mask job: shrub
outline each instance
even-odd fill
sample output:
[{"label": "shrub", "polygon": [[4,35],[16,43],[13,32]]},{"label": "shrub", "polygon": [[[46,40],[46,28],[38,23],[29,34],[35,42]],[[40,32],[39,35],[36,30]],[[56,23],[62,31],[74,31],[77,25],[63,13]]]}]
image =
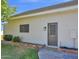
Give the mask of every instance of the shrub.
[{"label": "shrub", "polygon": [[12,41],[15,42],[21,42],[20,37],[18,36],[14,36],[16,37],[13,37]]},{"label": "shrub", "polygon": [[11,41],[13,37],[13,35],[8,34],[10,35],[5,35],[4,34],[3,39],[7,41]]}]

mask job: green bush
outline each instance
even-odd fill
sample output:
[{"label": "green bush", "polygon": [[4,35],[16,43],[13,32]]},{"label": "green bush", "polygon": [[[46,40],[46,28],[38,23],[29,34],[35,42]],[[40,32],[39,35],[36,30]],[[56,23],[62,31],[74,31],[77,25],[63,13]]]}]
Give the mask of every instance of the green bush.
[{"label": "green bush", "polygon": [[13,37],[12,41],[15,42],[21,42],[20,37],[18,36],[14,36],[16,37]]},{"label": "green bush", "polygon": [[5,35],[4,34],[3,39],[7,41],[11,41],[13,37],[13,35],[8,34],[10,35]]}]

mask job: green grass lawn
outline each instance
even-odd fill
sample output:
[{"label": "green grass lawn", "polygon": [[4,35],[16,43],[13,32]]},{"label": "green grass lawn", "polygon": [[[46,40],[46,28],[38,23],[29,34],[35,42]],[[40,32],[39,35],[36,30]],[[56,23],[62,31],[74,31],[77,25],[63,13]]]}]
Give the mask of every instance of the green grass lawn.
[{"label": "green grass lawn", "polygon": [[38,54],[36,49],[30,48],[24,48],[16,46],[10,45],[3,45],[2,43],[1,50],[1,59],[38,59]]}]

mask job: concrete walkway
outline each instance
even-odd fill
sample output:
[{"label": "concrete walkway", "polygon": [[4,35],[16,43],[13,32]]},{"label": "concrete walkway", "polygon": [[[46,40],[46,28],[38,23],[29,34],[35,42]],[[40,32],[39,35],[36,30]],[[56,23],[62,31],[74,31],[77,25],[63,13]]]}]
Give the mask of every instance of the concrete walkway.
[{"label": "concrete walkway", "polygon": [[69,54],[62,52],[60,52],[55,49],[51,50],[53,49],[45,48],[41,48],[43,49],[40,49],[38,53],[39,57],[39,59],[78,59],[78,55],[76,54]]}]

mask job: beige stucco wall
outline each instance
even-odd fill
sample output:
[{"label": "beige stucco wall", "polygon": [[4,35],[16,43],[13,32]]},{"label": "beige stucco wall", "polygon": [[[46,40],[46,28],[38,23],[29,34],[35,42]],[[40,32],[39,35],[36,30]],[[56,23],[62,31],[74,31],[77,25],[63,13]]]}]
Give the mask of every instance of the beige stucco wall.
[{"label": "beige stucco wall", "polygon": [[[50,23],[57,22],[58,24],[58,46],[62,45],[61,46],[73,47],[74,46],[73,41],[74,43],[73,38],[74,36],[76,39],[75,40],[75,44],[76,42],[75,46],[77,49],[77,41],[78,43],[77,38],[77,25],[78,19],[77,20],[78,17],[77,10],[73,10],[71,11],[67,11],[63,12],[53,13],[50,14],[37,16],[31,17],[20,19],[13,20],[9,21],[9,22],[5,27],[4,35],[5,34],[12,34],[16,36],[16,35],[21,37],[22,41],[27,42],[41,44],[49,45],[47,44],[48,38],[47,37],[48,33],[47,35],[47,28],[46,31],[44,31],[43,27],[45,27],[46,25],[46,28],[48,23]],[[20,29],[19,28],[20,24],[29,24],[30,28],[29,33],[20,33]]]}]

